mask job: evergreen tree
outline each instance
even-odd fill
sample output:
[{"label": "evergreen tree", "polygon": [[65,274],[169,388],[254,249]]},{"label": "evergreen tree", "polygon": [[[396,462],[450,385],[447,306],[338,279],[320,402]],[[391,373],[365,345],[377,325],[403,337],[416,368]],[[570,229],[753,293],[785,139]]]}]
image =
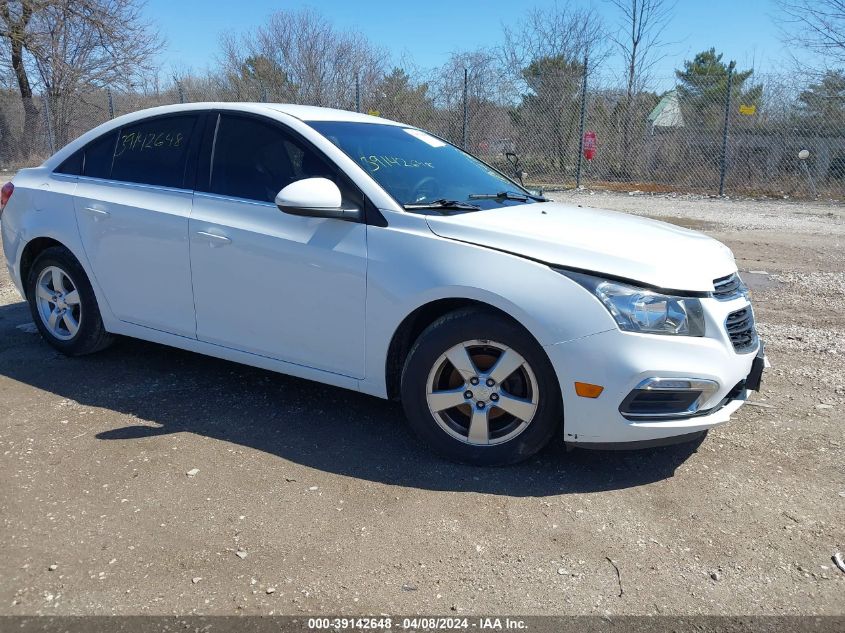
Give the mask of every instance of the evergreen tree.
[{"label": "evergreen tree", "polygon": [[[676,75],[679,83],[677,88],[685,119],[692,124],[720,124],[728,85],[728,65],[722,61],[723,55],[712,48],[696,54],[692,61],[685,61],[683,70],[677,70]],[[749,69],[744,71],[734,71],[731,78],[732,103],[737,107],[741,104],[746,105],[759,105],[762,97],[762,85],[753,85],[746,89],[745,84],[751,77],[754,71]]]},{"label": "evergreen tree", "polygon": [[427,83],[413,84],[409,75],[402,68],[394,68],[391,72],[383,77],[376,87],[376,98],[371,103],[368,99],[363,102],[364,110],[372,108],[378,111],[382,117],[392,118],[425,127],[430,123],[433,113],[433,105],[429,94],[429,87]]}]

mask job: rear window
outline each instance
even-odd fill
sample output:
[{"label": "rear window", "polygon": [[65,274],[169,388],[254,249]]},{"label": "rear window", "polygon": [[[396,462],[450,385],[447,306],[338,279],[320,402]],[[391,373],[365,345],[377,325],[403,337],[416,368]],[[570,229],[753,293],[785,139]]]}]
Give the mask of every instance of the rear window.
[{"label": "rear window", "polygon": [[158,118],[139,122],[121,129],[113,154],[113,162],[111,170],[111,179],[121,181],[171,187],[183,187],[189,143],[193,135],[197,120],[196,115],[186,115]]}]

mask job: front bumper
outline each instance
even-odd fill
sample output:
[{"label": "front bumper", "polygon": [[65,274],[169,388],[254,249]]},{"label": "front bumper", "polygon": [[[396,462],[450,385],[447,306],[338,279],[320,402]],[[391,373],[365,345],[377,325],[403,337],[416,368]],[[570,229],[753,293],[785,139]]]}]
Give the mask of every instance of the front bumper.
[{"label": "front bumper", "polygon": [[[721,326],[727,313],[737,309],[737,302],[718,302],[708,299],[708,337],[662,336],[630,333],[614,329],[572,341],[547,346],[546,350],[557,373],[564,404],[564,433],[566,442],[591,444],[639,443],[695,434],[726,422],[746,400],[749,385],[758,387],[763,361],[761,344],[743,354],[736,351],[726,331]],[[636,387],[654,376],[669,378],[696,378],[717,383],[718,387],[701,402],[696,414],[684,417],[627,419],[620,412],[620,405]],[[573,386],[576,381],[604,386],[599,398],[578,397]]]}]

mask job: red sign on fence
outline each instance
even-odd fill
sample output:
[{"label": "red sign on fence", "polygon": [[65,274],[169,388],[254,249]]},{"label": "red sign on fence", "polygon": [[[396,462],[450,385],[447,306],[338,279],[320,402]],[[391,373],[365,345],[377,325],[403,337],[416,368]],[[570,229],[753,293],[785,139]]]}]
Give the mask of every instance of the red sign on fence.
[{"label": "red sign on fence", "polygon": [[597,137],[595,131],[585,131],[583,138],[583,153],[585,158],[590,162],[595,157],[597,148]]}]

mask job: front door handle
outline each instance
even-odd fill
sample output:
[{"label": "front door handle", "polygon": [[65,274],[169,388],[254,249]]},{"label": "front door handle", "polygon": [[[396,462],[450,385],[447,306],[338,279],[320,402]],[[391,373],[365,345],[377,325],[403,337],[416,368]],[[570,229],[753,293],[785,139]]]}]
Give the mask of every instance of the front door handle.
[{"label": "front door handle", "polygon": [[106,210],[93,207],[84,207],[84,210],[93,216],[96,221],[100,219],[104,219],[109,217],[110,213]]},{"label": "front door handle", "polygon": [[211,233],[203,231],[198,231],[197,234],[199,236],[207,239],[211,242],[212,246],[222,246],[231,243],[231,239],[225,236]]}]

